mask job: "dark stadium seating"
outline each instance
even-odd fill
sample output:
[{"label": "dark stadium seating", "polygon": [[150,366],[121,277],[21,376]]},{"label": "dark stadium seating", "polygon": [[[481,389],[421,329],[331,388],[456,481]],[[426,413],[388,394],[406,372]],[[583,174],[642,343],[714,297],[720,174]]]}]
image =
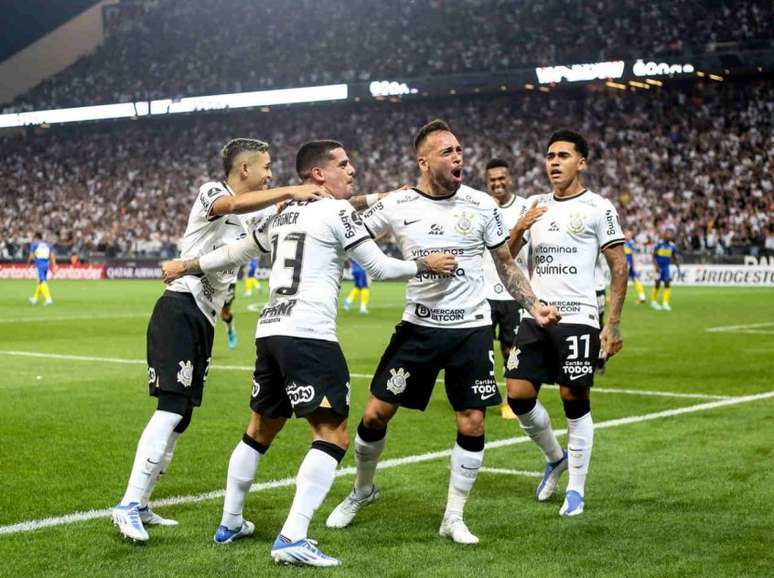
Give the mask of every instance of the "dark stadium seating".
[{"label": "dark stadium seating", "polygon": [[416,0],[412,1],[268,0],[254,3],[241,0],[216,0],[201,2],[123,0],[119,6],[124,16],[112,19],[114,29],[101,48],[5,107],[6,112],[265,89],[485,71],[504,70],[538,66],[703,53],[731,45],[742,47],[771,41],[771,23],[774,19],[774,4],[765,0],[720,1],[716,0],[617,0],[524,2],[520,0]]}]

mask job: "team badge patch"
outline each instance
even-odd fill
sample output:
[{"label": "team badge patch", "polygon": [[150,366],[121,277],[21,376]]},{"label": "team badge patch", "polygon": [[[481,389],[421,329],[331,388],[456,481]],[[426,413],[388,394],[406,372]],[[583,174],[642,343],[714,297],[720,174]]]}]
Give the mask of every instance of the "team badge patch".
[{"label": "team badge patch", "polygon": [[177,381],[186,388],[192,386],[193,374],[193,363],[189,360],[187,361],[180,361],[179,363],[180,369],[177,374]]},{"label": "team badge patch", "polygon": [[407,380],[410,376],[410,373],[401,368],[395,369],[390,369],[391,376],[386,385],[387,389],[395,395],[400,395],[405,389],[407,384]]},{"label": "team badge patch", "polygon": [[472,230],[474,217],[473,213],[467,211],[463,211],[457,215],[457,220],[455,224],[455,229],[459,234],[464,235],[469,234]]},{"label": "team badge patch", "polygon": [[510,351],[506,366],[508,370],[513,370],[517,369],[519,365],[519,361],[520,349],[515,347]]},{"label": "team badge patch", "polygon": [[569,232],[576,235],[582,233],[585,228],[584,215],[583,213],[572,213],[569,220],[568,224],[568,228]]}]

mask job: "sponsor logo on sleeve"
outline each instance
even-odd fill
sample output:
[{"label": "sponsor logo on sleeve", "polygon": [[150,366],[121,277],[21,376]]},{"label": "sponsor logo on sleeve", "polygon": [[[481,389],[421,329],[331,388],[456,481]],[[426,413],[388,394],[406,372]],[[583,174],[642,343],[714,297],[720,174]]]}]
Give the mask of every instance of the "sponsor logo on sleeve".
[{"label": "sponsor logo on sleeve", "polygon": [[345,239],[349,239],[353,238],[356,234],[355,227],[350,217],[345,209],[341,209],[338,214],[344,231],[344,235]]},{"label": "sponsor logo on sleeve", "polygon": [[607,230],[606,232],[607,236],[615,236],[618,226],[618,222],[617,217],[612,209],[606,209],[605,216],[607,224]]}]

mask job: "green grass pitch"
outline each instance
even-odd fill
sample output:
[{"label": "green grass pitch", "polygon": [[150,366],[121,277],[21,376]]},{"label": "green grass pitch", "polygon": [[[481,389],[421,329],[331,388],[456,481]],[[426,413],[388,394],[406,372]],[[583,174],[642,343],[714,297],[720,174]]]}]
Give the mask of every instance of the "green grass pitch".
[{"label": "green grass pitch", "polygon": [[[402,410],[390,426],[384,460],[396,460],[376,474],[383,498],[363,511],[348,530],[328,530],[323,524],[329,512],[349,491],[353,475],[341,475],[312,523],[310,533],[326,552],[343,560],[341,568],[322,570],[275,567],[268,553],[292,500],[292,480],[248,495],[245,516],[256,523],[256,536],[222,548],[211,541],[220,519],[222,499],[204,495],[224,488],[228,459],[247,422],[256,306],[266,297],[236,299],[239,348],[228,351],[223,326],[217,328],[213,362],[203,404],[180,443],[169,472],[156,489],[154,500],[182,498],[157,510],[181,523],[175,528],[150,528],[151,542],[141,547],[122,540],[104,514],[90,514],[84,520],[60,519],[70,514],[108,509],[122,497],[138,438],[155,406],[145,391],[145,326],[162,284],[142,281],[51,282],[54,306],[28,305],[33,282],[0,281],[0,576],[264,576],[320,573],[339,576],[718,576],[771,575],[774,567],[774,397],[765,396],[774,390],[774,289],[674,288],[672,313],[654,311],[629,299],[623,317],[624,348],[597,380],[591,406],[598,427],[587,488],[585,514],[572,520],[558,517],[559,499],[541,505],[533,497],[542,463],[536,448],[522,440],[517,424],[489,411],[486,441],[512,440],[486,449],[485,466],[511,473],[482,471],[469,501],[465,519],[482,544],[472,547],[458,546],[437,536],[448,484],[448,455],[427,455],[450,450],[454,440],[454,418],[440,386],[425,414]],[[369,378],[402,310],[403,285],[386,283],[373,286],[370,315],[339,312],[339,336],[354,378],[350,431],[355,429],[367,396]],[[311,439],[305,421],[290,422],[262,461],[256,483],[292,479]],[[541,395],[557,430],[565,427],[557,390],[545,389]],[[38,521],[54,517],[54,525],[30,530]],[[341,468],[354,465],[350,450]]]}]

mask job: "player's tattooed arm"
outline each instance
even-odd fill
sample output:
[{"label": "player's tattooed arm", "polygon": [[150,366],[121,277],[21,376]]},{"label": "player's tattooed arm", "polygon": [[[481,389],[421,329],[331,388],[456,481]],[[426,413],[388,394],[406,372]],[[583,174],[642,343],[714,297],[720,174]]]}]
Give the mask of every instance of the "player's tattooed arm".
[{"label": "player's tattooed arm", "polygon": [[522,272],[516,265],[506,242],[491,252],[500,279],[508,292],[526,309],[532,314],[540,326],[549,326],[557,324],[561,317],[555,307],[543,304],[538,300],[531,287],[528,280]]},{"label": "player's tattooed arm", "polygon": [[611,286],[610,313],[600,337],[601,347],[608,357],[614,355],[622,349],[623,341],[620,330],[620,322],[627,289],[628,267],[623,244],[619,244],[612,247],[605,248],[603,252],[611,272]]},{"label": "player's tattooed arm", "polygon": [[181,277],[187,275],[198,275],[203,273],[198,259],[176,259],[169,261],[163,262],[161,266],[163,279],[164,283],[168,284]]}]

